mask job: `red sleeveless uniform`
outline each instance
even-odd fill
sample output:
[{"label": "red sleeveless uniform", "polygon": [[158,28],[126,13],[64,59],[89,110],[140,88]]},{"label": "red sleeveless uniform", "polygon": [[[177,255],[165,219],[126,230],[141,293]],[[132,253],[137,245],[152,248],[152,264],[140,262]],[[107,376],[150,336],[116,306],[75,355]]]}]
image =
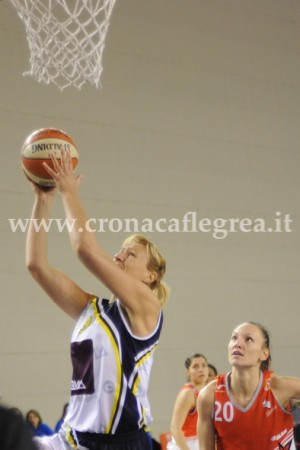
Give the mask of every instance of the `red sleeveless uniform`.
[{"label": "red sleeveless uniform", "polygon": [[[186,417],[186,419],[182,427],[182,430],[185,437],[193,437],[197,435],[197,422],[198,416],[196,406],[191,410],[190,410]],[[199,392],[191,383],[186,383],[181,389],[181,390],[186,389],[191,389],[194,391],[195,399],[195,405],[196,403]]]},{"label": "red sleeveless uniform", "polygon": [[265,371],[260,374],[259,384],[252,398],[246,407],[241,407],[231,398],[228,384],[230,373],[224,374],[218,376],[215,392],[214,413],[213,419],[216,432],[216,445],[217,450],[295,450],[295,446],[293,434],[293,416],[291,411],[287,411],[279,404],[270,388],[270,379],[271,371]]}]

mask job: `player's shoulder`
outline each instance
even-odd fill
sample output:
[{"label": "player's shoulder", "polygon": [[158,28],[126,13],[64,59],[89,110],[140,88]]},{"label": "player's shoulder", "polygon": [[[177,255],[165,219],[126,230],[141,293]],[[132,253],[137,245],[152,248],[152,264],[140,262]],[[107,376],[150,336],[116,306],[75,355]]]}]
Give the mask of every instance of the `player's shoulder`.
[{"label": "player's shoulder", "polygon": [[291,384],[296,381],[299,382],[300,380],[300,379],[295,377],[283,375],[279,375],[274,373],[271,373],[270,376],[270,385],[271,389],[275,389],[288,387]]},{"label": "player's shoulder", "polygon": [[199,391],[199,394],[197,400],[197,408],[199,416],[201,412],[201,418],[206,417],[210,417],[211,413],[213,409],[215,395],[215,391],[217,383],[217,380],[214,379]]},{"label": "player's shoulder", "polygon": [[181,387],[178,393],[177,397],[183,399],[190,399],[190,400],[195,398],[195,387],[191,384],[187,383]]},{"label": "player's shoulder", "polygon": [[213,399],[214,397],[215,390],[217,385],[217,380],[215,379],[210,382],[204,387],[199,391],[199,397],[203,398],[205,400]]},{"label": "player's shoulder", "polygon": [[269,383],[271,388],[275,388],[285,383],[285,381],[290,377],[284,376],[282,376],[277,374],[272,371],[268,371],[267,376],[268,381],[269,379]]}]

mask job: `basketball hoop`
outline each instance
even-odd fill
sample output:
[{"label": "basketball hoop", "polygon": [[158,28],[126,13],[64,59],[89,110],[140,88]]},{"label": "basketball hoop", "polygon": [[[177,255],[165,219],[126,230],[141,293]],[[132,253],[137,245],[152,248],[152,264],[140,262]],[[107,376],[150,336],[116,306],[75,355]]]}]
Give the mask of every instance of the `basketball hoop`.
[{"label": "basketball hoop", "polygon": [[11,0],[25,26],[28,41],[31,54],[30,59],[31,71],[24,72],[24,76],[31,76],[39,82],[43,82],[47,84],[54,83],[62,90],[70,85],[80,89],[86,81],[99,88],[100,78],[103,69],[102,62],[102,55],[111,14],[116,0]]}]

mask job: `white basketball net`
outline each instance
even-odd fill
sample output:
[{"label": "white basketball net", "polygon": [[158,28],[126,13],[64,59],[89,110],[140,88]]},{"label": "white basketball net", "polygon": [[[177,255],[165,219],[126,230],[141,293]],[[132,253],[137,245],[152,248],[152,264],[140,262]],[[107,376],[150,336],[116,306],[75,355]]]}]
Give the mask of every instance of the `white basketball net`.
[{"label": "white basketball net", "polygon": [[86,81],[99,88],[101,74],[103,69],[102,62],[102,54],[111,14],[116,0],[11,0],[25,26],[31,54],[30,58],[31,70],[24,73],[35,78],[38,82],[54,83],[61,89],[70,86],[76,86],[79,90]]}]

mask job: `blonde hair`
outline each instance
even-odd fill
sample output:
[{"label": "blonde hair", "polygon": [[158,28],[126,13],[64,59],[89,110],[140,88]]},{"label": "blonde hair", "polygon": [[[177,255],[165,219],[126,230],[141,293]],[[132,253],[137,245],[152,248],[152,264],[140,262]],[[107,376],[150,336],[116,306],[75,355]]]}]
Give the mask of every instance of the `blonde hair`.
[{"label": "blonde hair", "polygon": [[168,299],[170,290],[166,283],[162,281],[162,279],[166,271],[166,262],[164,258],[153,243],[144,236],[139,234],[133,234],[126,239],[123,243],[123,247],[133,242],[138,244],[142,244],[146,249],[149,256],[149,261],[147,266],[148,270],[155,272],[157,276],[155,280],[151,283],[150,287],[158,299],[161,306],[164,306]]}]

